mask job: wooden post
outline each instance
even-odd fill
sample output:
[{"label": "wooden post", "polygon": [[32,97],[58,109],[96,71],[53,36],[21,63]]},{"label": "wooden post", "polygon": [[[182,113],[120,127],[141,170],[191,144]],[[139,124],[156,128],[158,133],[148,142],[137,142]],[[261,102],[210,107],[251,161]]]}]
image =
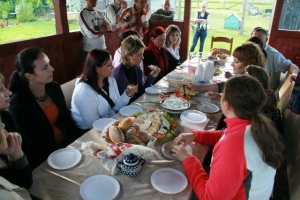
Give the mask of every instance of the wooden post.
[{"label": "wooden post", "polygon": [[247,0],[243,0],[243,5],[242,20],[240,30],[240,35],[243,35],[244,29],[245,14],[246,10],[246,6]]}]

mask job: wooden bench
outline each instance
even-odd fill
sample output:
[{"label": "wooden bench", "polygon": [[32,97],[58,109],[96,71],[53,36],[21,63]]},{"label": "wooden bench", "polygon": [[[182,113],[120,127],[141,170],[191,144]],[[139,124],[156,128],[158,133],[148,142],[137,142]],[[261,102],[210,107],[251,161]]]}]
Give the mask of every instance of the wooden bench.
[{"label": "wooden bench", "polygon": [[300,115],[291,112],[288,108],[289,102],[293,88],[294,88],[294,82],[290,82],[290,76],[288,73],[282,85],[279,90],[279,94],[283,116],[284,131],[283,135],[283,139],[285,144],[286,152],[286,157],[287,175],[288,183],[290,198],[292,200],[300,199],[300,168]]}]

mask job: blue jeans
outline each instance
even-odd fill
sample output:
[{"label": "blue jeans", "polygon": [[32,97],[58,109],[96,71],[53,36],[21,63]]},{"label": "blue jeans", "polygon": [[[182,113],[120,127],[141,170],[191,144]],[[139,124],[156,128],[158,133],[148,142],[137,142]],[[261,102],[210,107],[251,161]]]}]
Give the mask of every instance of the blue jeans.
[{"label": "blue jeans", "polygon": [[199,52],[203,52],[204,47],[204,43],[207,35],[207,30],[203,31],[197,31],[197,29],[194,33],[192,44],[191,49],[190,47],[190,52],[194,52],[194,50],[197,44],[199,38],[200,36],[200,43]]}]

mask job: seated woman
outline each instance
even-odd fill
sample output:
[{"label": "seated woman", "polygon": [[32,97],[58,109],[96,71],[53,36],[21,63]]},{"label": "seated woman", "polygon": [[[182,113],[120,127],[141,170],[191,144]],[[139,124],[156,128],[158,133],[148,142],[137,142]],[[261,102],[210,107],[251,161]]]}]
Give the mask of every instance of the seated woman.
[{"label": "seated woman", "polygon": [[174,69],[176,69],[169,65],[169,60],[168,53],[165,47],[164,47],[166,39],[166,36],[165,31],[163,27],[158,26],[153,29],[150,34],[150,43],[146,48],[144,52],[144,61],[143,59],[144,67],[144,73],[147,77],[150,72],[151,71],[148,66],[150,65],[154,65],[160,68],[161,72],[157,77],[155,81],[156,82],[158,81]]},{"label": "seated woman", "polygon": [[[121,60],[121,44],[120,46],[115,52],[112,63],[113,67],[115,68],[120,64]],[[121,34],[121,42],[125,40],[127,37],[131,35],[136,36],[138,37],[138,33],[134,30],[127,30]],[[141,69],[143,70],[142,67]]]},{"label": "seated woman", "polygon": [[9,88],[13,93],[9,110],[13,118],[17,130],[21,135],[23,140],[22,147],[27,156],[30,164],[33,169],[46,160],[50,153],[58,149],[66,147],[85,132],[77,127],[71,117],[70,112],[67,107],[63,93],[59,84],[53,81],[53,74],[54,68],[50,65],[50,61],[46,54],[43,53],[40,48],[32,47],[21,51],[17,57],[15,66],[16,70],[12,75]]},{"label": "seated woman", "polygon": [[[258,45],[253,43],[254,42],[246,42],[239,46],[234,50],[233,55],[233,63],[232,61],[231,65],[233,68],[233,73],[236,74],[244,74],[245,72],[245,68],[249,65],[255,65],[260,67],[265,68],[265,57],[263,53]],[[220,93],[222,92],[225,82],[216,83],[201,85],[195,85],[190,82],[185,82],[184,85],[193,90],[196,90],[200,92],[208,92],[208,91]]]},{"label": "seated woman", "polygon": [[93,128],[93,122],[100,118],[111,117],[119,111],[119,109],[128,104],[130,99],[137,91],[137,89],[126,89],[120,97],[119,92],[115,78],[111,76],[113,67],[112,62],[111,56],[108,51],[104,50],[94,49],[88,53],[84,68],[79,80],[75,87],[72,98],[71,105],[71,111],[73,119],[74,119],[79,127],[83,129],[89,129]]},{"label": "seated woman", "polygon": [[283,124],[281,116],[280,111],[277,107],[277,101],[274,90],[269,89],[270,82],[270,78],[266,70],[263,69],[257,66],[251,65],[249,65],[246,69],[247,74],[257,79],[262,85],[265,90],[266,94],[266,100],[262,109],[262,113],[272,120],[274,125],[279,133],[282,134],[283,132]]},{"label": "seated woman", "polygon": [[169,25],[166,30],[166,41],[165,45],[168,52],[169,64],[170,67],[171,65],[171,68],[176,68],[180,63],[179,46],[181,42],[181,32],[178,26],[174,25]]},{"label": "seated woman", "polygon": [[[276,169],[279,168],[284,159],[284,145],[280,136],[272,124],[270,119],[260,113],[260,111],[266,99],[265,91],[261,84],[253,77],[243,75],[239,75],[230,79],[226,82],[221,102],[221,107],[222,111],[227,118],[225,120],[227,128],[223,130],[192,130],[191,133],[181,133],[174,141],[175,144],[172,150],[172,155],[182,161],[186,175],[198,199],[270,199],[273,188]],[[214,145],[213,155],[209,176],[205,171],[198,158],[194,156],[184,148],[191,142]]]},{"label": "seated woman", "polygon": [[[9,106],[11,91],[5,88],[4,83],[4,78],[2,74],[0,74],[0,155],[0,186],[3,183],[1,178],[4,178],[8,181],[21,187],[28,189],[30,188],[33,182],[32,179],[32,171],[26,156],[23,152],[21,147],[22,141],[21,135],[17,133],[11,116],[6,110]],[[8,197],[3,199],[9,199]]]},{"label": "seated woman", "polygon": [[138,85],[138,91],[129,102],[130,103],[137,99],[141,95],[145,92],[145,88],[151,86],[151,85],[160,72],[159,67],[149,73],[144,83],[143,74],[139,66],[139,65],[143,58],[143,54],[145,46],[142,41],[138,38],[133,36],[129,36],[123,41],[121,45],[122,51],[121,60],[121,64],[113,70],[113,75],[117,81],[118,89],[120,94],[124,92],[129,84]]},{"label": "seated woman", "polygon": [[[0,119],[0,152],[1,156],[0,161],[0,189],[1,199],[31,199],[30,196],[26,190],[20,187],[24,187],[28,189],[32,186],[32,172],[27,159],[21,148],[22,140],[21,136],[17,133],[8,133],[4,128],[5,126]],[[9,162],[4,162],[1,157],[5,155]]]}]

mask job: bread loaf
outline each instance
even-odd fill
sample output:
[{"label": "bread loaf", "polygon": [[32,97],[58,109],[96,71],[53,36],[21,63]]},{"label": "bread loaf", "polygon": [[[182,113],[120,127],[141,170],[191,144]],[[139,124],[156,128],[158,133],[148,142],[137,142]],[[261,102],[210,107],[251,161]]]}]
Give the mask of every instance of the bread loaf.
[{"label": "bread loaf", "polygon": [[125,118],[120,122],[118,126],[122,131],[126,131],[128,128],[132,126],[136,119],[135,117],[127,117]]},{"label": "bread loaf", "polygon": [[114,124],[110,126],[108,132],[109,137],[113,143],[125,142],[125,137],[121,129],[115,125]]}]

